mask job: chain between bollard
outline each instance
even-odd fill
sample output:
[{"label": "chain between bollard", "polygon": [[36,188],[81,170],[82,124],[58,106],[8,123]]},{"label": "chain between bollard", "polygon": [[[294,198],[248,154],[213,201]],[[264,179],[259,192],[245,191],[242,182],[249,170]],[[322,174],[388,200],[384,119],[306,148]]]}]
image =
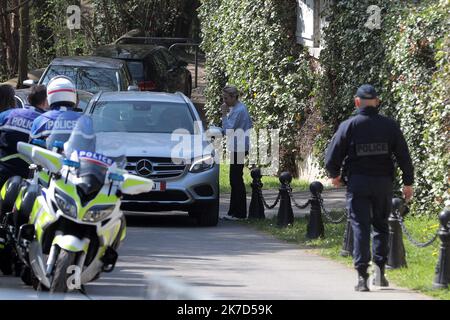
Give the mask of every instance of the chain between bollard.
[{"label": "chain between bollard", "polygon": [[273,205],[269,205],[266,201],[263,194],[261,189],[259,187],[258,192],[263,202],[263,204],[265,207],[265,208],[269,210],[275,208],[275,206],[279,203],[281,196],[279,192],[278,194],[274,204]]},{"label": "chain between bollard", "polygon": [[429,246],[437,239],[438,235],[438,231],[436,231],[436,234],[429,240],[423,243],[416,241],[409,232],[406,227],[403,220],[403,217],[401,217],[398,219],[401,226],[403,232],[411,243],[417,247],[422,248],[428,247]]},{"label": "chain between bollard", "polygon": [[324,213],[324,215],[328,222],[332,224],[339,224],[341,223],[348,218],[347,214],[345,213],[339,218],[336,220],[333,219],[330,213],[326,210],[324,205],[323,203],[323,199],[320,193],[319,193],[317,198]]},{"label": "chain between bollard", "polygon": [[301,205],[298,204],[293,196],[292,192],[292,188],[288,185],[288,189],[287,187],[288,193],[295,207],[297,207],[299,209],[303,209],[307,208],[310,204],[310,200],[308,200],[305,204]]}]

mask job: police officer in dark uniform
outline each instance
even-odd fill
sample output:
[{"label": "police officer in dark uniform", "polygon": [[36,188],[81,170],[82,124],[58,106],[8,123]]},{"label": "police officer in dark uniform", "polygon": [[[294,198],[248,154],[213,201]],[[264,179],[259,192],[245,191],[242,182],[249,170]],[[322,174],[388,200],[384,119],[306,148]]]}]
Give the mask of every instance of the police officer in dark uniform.
[{"label": "police officer in dark uniform", "polygon": [[28,142],[33,122],[40,114],[33,110],[29,109],[10,109],[0,114],[0,189],[7,179],[13,176],[20,176],[23,178],[27,178],[29,173],[29,165],[28,160],[18,153],[17,148],[18,142]]},{"label": "police officer in dark uniform", "polygon": [[358,283],[354,290],[359,291],[369,291],[367,284],[369,275],[367,271],[371,258],[370,246],[371,226],[373,227],[373,241],[372,245],[373,261],[379,268],[381,272],[381,286],[390,286],[384,274],[388,253],[388,217],[390,213],[393,194],[393,181],[395,169],[393,155],[402,171],[403,193],[407,202],[411,199],[413,193],[414,171],[407,144],[399,126],[395,121],[379,114],[379,101],[376,91],[372,85],[364,84],[357,91],[355,99],[357,114],[341,124],[331,141],[325,155],[325,165],[334,186],[340,186],[343,179],[341,175],[341,168],[344,161],[347,173],[347,208],[350,216],[354,237],[354,247],[353,256],[355,268],[358,272]]}]

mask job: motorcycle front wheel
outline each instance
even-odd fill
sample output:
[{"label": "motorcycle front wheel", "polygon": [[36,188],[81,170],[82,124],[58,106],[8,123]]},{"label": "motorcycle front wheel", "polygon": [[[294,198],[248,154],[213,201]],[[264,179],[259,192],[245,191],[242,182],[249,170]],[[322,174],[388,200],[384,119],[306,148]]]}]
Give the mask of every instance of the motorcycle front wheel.
[{"label": "motorcycle front wheel", "polygon": [[67,273],[67,269],[71,266],[75,264],[75,261],[77,253],[71,252],[61,249],[61,250],[56,261],[54,275],[53,280],[51,284],[50,291],[52,293],[66,293],[68,290],[68,283],[70,275]]}]

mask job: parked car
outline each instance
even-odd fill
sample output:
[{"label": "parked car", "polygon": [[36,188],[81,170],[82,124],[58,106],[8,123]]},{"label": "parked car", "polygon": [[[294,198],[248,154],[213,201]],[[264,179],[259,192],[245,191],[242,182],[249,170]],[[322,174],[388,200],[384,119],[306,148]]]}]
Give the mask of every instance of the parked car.
[{"label": "parked car", "polygon": [[[28,101],[28,97],[31,92],[31,89],[17,89],[15,91],[16,107],[21,108],[26,108],[28,104],[29,105]],[[81,90],[77,90],[78,101],[78,105],[77,107],[83,111],[85,110],[89,102],[93,96],[93,94],[89,92]]]},{"label": "parked car", "polygon": [[170,52],[166,47],[148,44],[113,44],[96,48],[95,55],[104,57],[120,59],[126,62],[134,80],[136,81],[141,91],[178,92],[182,92],[190,98],[192,90],[192,77],[190,71],[186,68],[188,64]]},{"label": "parked car", "polygon": [[138,90],[134,86],[132,78],[126,63],[121,60],[101,57],[89,56],[78,56],[74,57],[65,57],[55,58],[46,69],[38,82],[34,80],[26,80],[23,85],[32,86],[39,84],[46,85],[54,76],[61,75],[67,76],[73,80],[77,89],[87,91],[95,94],[100,91],[117,91]]},{"label": "parked car", "polygon": [[[198,224],[202,226],[214,226],[218,224],[219,208],[219,165],[214,162],[214,151],[209,148],[206,134],[197,111],[191,101],[183,93],[123,92],[106,92],[95,95],[84,112],[93,116],[97,131],[101,132],[97,141],[110,141],[116,146],[124,146],[127,160],[126,168],[130,173],[137,174],[155,181],[156,189],[149,193],[132,196],[124,195],[122,202],[122,209],[127,212],[185,211],[191,216],[197,219]],[[173,154],[181,142],[172,140],[173,131],[180,128],[184,130],[183,137],[192,144],[183,149],[181,153]],[[114,147],[104,146],[104,153]],[[109,120],[96,123],[96,118]],[[199,142],[196,148],[192,147],[194,141]]]}]

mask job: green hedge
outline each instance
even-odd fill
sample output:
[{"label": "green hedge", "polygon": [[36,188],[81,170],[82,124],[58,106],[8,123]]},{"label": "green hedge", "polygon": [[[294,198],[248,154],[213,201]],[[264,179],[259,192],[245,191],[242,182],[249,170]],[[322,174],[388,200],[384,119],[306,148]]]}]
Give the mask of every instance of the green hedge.
[{"label": "green hedge", "polygon": [[[416,213],[436,213],[444,207],[445,202],[450,200],[448,191],[449,185],[449,107],[449,40],[448,35],[450,2],[445,0],[437,1],[421,1],[416,4],[408,1],[396,2],[384,0],[368,1],[347,0],[338,2],[332,7],[329,26],[325,31],[326,47],[321,54],[322,76],[317,88],[319,104],[325,125],[317,142],[317,154],[321,156],[332,135],[341,121],[350,116],[354,109],[353,96],[358,86],[363,83],[373,83],[381,93],[382,112],[393,117],[400,123],[409,145],[416,171],[416,193],[413,209]],[[364,26],[369,16],[366,12],[368,5],[378,5],[381,9],[382,24],[380,29],[370,29]]]},{"label": "green hedge", "polygon": [[255,128],[280,128],[280,136],[283,152],[281,168],[296,171],[292,160],[298,157],[299,130],[304,122],[311,103],[310,97],[314,84],[314,74],[311,70],[310,58],[302,46],[296,44],[295,32],[296,28],[296,0],[279,1],[275,0],[203,0],[200,9],[200,17],[202,25],[202,49],[206,52],[207,87],[205,93],[207,101],[205,108],[206,116],[211,123],[220,124],[221,89],[228,83],[236,85],[242,92],[241,100],[247,105],[255,124]]}]

